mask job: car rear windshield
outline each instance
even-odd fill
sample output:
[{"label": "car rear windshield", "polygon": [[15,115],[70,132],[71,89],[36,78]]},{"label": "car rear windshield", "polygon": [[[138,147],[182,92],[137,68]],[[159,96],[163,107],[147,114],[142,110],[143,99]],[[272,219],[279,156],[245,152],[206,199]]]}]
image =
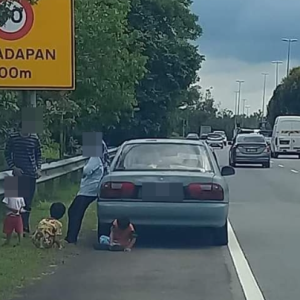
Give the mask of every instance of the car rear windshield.
[{"label": "car rear windshield", "polygon": [[123,150],[118,159],[114,170],[119,171],[126,171],[148,170],[146,171],[164,170],[168,171],[170,170],[212,172],[212,168],[206,148],[204,146],[198,145],[167,143],[145,143],[141,144],[136,144],[126,145]]},{"label": "car rear windshield", "polygon": [[238,143],[264,143],[265,141],[264,137],[260,136],[239,136],[237,140]]}]

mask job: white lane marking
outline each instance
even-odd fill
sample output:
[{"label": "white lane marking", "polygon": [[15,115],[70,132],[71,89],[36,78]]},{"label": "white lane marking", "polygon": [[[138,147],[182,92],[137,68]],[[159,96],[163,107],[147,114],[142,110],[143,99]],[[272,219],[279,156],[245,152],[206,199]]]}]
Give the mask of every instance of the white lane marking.
[{"label": "white lane marking", "polygon": [[296,173],[294,174],[300,173],[296,170],[292,169],[291,172]]},{"label": "white lane marking", "polygon": [[281,168],[284,168],[284,166],[282,165],[277,165]]},{"label": "white lane marking", "polygon": [[262,292],[254,276],[247,260],[240,246],[233,229],[228,219],[228,226],[229,240],[228,247],[240,282],[246,299],[249,300],[265,300]]}]

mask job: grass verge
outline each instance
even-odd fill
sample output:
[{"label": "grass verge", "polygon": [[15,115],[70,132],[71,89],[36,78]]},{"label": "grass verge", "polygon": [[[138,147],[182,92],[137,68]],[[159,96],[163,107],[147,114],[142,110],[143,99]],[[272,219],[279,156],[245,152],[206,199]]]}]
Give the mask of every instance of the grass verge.
[{"label": "grass verge", "polygon": [[[59,259],[67,255],[68,253],[68,249],[58,250],[56,249],[42,250],[35,248],[29,238],[24,238],[21,246],[17,247],[10,246],[8,247],[0,247],[0,300],[7,300],[12,298],[17,292],[21,288],[31,283],[35,279],[39,279],[42,273],[51,265],[56,265]],[[49,209],[51,202],[46,202],[41,199],[35,200],[36,205],[32,208],[31,224],[33,230],[35,227],[42,218],[49,216]],[[78,190],[78,184],[70,184],[54,193],[52,202],[58,201],[62,202],[68,207]],[[83,230],[91,230],[95,228],[96,220],[96,205],[93,203],[87,211],[83,225]],[[67,228],[67,218],[66,214],[62,220],[64,233],[65,235]],[[12,244],[13,245],[15,241],[13,239]]]}]

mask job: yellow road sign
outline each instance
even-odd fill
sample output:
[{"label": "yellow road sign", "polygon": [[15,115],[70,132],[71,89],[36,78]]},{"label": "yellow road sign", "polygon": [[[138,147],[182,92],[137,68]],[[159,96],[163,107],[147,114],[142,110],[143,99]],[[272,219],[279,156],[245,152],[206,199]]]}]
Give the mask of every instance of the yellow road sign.
[{"label": "yellow road sign", "polygon": [[12,18],[6,22],[4,26],[0,27],[0,89],[46,90],[51,90],[55,89],[60,90],[71,90],[75,89],[75,56],[74,33],[74,0],[39,0],[38,4],[31,6],[27,0],[14,1],[10,8],[12,11]]}]

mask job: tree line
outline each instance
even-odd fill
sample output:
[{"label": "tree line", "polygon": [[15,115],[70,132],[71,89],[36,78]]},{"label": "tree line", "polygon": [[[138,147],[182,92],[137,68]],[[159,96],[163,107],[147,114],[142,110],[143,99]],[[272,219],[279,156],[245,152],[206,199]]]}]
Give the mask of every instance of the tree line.
[{"label": "tree line", "polygon": [[296,67],[291,70],[288,76],[284,78],[274,91],[267,108],[267,118],[269,123],[273,126],[277,116],[288,115],[300,115],[300,67]]}]

